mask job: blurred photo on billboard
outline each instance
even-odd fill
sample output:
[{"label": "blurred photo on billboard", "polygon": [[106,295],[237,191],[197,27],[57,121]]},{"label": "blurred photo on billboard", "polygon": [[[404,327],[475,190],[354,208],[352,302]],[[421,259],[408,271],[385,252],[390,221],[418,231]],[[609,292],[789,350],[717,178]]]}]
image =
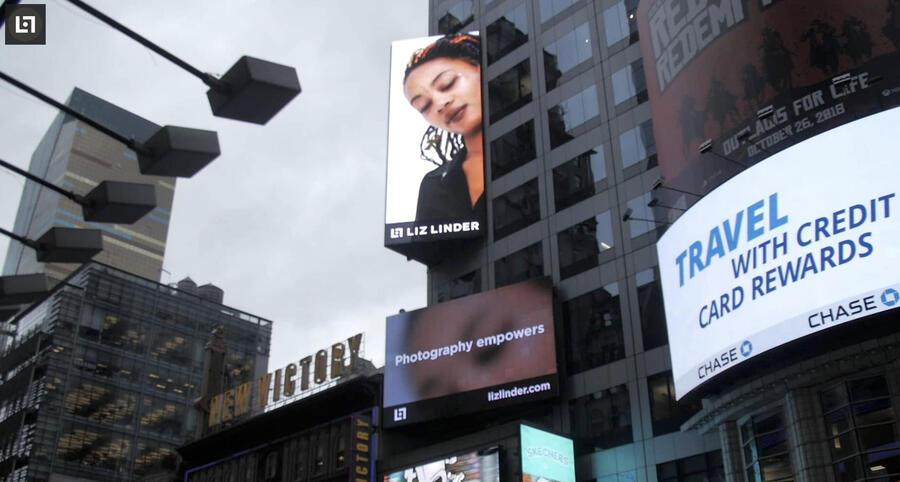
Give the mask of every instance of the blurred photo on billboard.
[{"label": "blurred photo on billboard", "polygon": [[551,284],[549,278],[539,278],[409,312],[401,313],[387,318],[387,335],[384,402],[387,424],[404,424],[554,396],[558,392],[557,371]]}]

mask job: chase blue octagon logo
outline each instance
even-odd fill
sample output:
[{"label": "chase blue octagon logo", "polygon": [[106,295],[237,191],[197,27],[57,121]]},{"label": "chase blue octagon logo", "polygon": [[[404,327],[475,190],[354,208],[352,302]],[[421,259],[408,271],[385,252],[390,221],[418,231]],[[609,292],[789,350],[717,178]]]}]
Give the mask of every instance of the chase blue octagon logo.
[{"label": "chase blue octagon logo", "polygon": [[889,307],[892,307],[896,305],[900,302],[900,294],[896,289],[889,288],[884,291],[881,296],[881,300],[883,304]]},{"label": "chase blue octagon logo", "polygon": [[741,353],[744,357],[749,357],[752,353],[753,348],[752,344],[749,340],[745,340],[741,345],[740,349]]}]

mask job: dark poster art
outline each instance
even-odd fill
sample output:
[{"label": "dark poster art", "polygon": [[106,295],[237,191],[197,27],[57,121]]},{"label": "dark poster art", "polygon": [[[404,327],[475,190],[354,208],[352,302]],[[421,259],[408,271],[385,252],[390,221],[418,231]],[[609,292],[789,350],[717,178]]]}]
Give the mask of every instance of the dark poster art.
[{"label": "dark poster art", "polygon": [[[847,122],[900,105],[900,0],[868,0],[851,2],[839,0],[652,0],[640,3],[638,19],[661,174],[669,185],[693,192],[707,193],[738,171],[796,143]],[[701,145],[711,140],[710,150],[701,155]]]}]

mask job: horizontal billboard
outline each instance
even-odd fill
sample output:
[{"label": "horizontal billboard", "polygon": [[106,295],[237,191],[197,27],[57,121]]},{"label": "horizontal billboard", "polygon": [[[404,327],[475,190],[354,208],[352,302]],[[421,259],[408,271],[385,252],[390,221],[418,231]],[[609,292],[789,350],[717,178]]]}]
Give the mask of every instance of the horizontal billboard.
[{"label": "horizontal billboard", "polygon": [[[728,178],[743,164],[751,164],[826,130],[900,104],[900,8],[896,0],[649,0],[641,2],[637,16],[660,170],[669,185],[693,192],[707,192]],[[700,154],[699,147],[710,139],[712,153]]]},{"label": "horizontal billboard", "polygon": [[575,482],[574,445],[571,439],[521,424],[520,429],[522,476],[522,482]]},{"label": "horizontal billboard", "polygon": [[739,174],[697,202],[672,225],[657,243],[676,398],[681,398],[695,387],[763,352],[802,337],[900,305],[900,225],[897,192],[900,187],[900,166],[896,154],[900,140],[900,109],[893,109],[841,126],[773,156]]},{"label": "horizontal billboard", "polygon": [[383,482],[454,482],[458,481],[471,482],[500,482],[499,449],[495,447],[487,450],[469,452],[398,471],[384,475]]},{"label": "horizontal billboard", "polygon": [[386,318],[386,353],[384,383],[384,426],[389,427],[495,408],[528,401],[548,398],[558,394],[558,385],[551,283],[549,278],[540,278],[469,296],[410,312],[405,312]]},{"label": "horizontal billboard", "polygon": [[478,34],[457,34],[392,42],[384,240],[386,246],[415,258],[413,244],[452,239],[478,237],[484,234],[486,211],[484,193],[483,130],[481,89],[481,43]]}]

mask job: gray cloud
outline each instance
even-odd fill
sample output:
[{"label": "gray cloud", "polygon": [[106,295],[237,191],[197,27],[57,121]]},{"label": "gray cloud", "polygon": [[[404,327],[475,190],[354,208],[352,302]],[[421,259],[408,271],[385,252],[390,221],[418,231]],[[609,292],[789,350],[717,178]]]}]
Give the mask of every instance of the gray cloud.
[{"label": "gray cloud", "polygon": [[[360,331],[367,332],[367,355],[383,362],[384,316],[425,304],[425,269],[382,247],[389,49],[391,40],[426,35],[428,2],[413,0],[385,2],[354,1],[254,2],[151,2],[94,0],[91,4],[205,71],[221,73],[244,53],[297,67],[304,92],[265,127],[212,117],[202,83],[134,42],[59,0],[48,3],[48,45],[41,47],[0,47],[0,63],[5,71],[62,101],[75,85],[157,123],[218,130],[223,155],[196,176],[178,183],[169,234],[164,281],[175,281],[188,275],[200,283],[212,282],[226,290],[226,304],[275,321],[270,367],[277,367]],[[0,157],[24,167],[56,112],[2,84],[0,104],[19,116],[0,133]],[[0,225],[11,228],[22,184],[12,176],[0,175]]]}]

